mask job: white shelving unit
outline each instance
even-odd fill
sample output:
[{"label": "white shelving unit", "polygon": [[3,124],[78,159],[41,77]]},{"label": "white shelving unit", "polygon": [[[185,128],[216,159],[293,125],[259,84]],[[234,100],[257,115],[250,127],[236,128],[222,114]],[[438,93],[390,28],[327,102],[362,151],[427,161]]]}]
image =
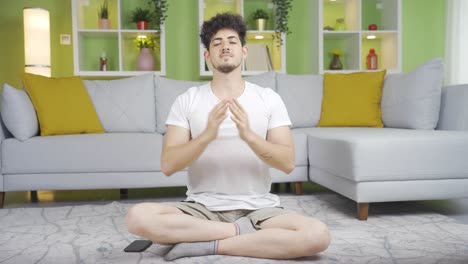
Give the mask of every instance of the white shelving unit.
[{"label": "white shelving unit", "polygon": [[[200,29],[204,21],[209,19],[218,13],[229,12],[240,14],[248,23],[248,29],[246,39],[246,43],[249,50],[248,57],[242,66],[242,75],[255,75],[269,70],[262,64],[257,61],[262,61],[264,52],[263,48],[266,47],[269,55],[269,59],[264,59],[271,61],[272,70],[285,73],[286,71],[286,41],[285,34],[282,33],[283,45],[278,45],[274,38],[275,33],[273,29],[274,12],[273,5],[270,0],[199,0],[199,27]],[[267,11],[270,15],[269,28],[261,31],[255,30],[250,20],[249,15],[257,8],[261,8]],[[200,42],[199,55],[200,76],[212,76],[212,72],[206,63],[204,57],[205,47]],[[247,62],[250,56],[251,65]],[[254,60],[252,58],[260,58]],[[263,52],[258,52],[260,50]]]},{"label": "white shelving unit", "polygon": [[[401,0],[318,0],[319,16],[318,27],[319,37],[319,71],[321,74],[325,72],[344,72],[367,71],[366,60],[370,48],[374,48],[378,56],[378,66],[379,70],[386,68],[388,73],[394,73],[401,72],[402,67],[401,50]],[[334,49],[339,49],[344,53],[340,58],[343,64],[343,70],[329,70],[329,66],[331,59],[330,51]],[[345,30],[329,30],[324,27],[334,27],[337,18],[344,18],[344,22],[346,26]],[[377,30],[368,30],[369,24],[377,24]]]},{"label": "white shelving unit", "polygon": [[[160,30],[138,30],[134,24],[130,22],[131,15],[134,7],[150,8],[144,0],[108,0],[109,6],[109,18],[111,22],[111,29],[98,29],[98,8],[105,0],[71,0],[72,4],[73,34],[74,64],[74,74],[84,76],[129,76],[147,73],[147,71],[138,71],[136,67],[136,61],[139,51],[137,50],[133,41],[137,36],[142,35],[159,38],[159,47],[152,52],[155,63],[155,72],[160,75],[165,75],[165,39],[164,28],[162,25]],[[99,58],[104,51],[108,58],[108,71],[99,71]]]}]

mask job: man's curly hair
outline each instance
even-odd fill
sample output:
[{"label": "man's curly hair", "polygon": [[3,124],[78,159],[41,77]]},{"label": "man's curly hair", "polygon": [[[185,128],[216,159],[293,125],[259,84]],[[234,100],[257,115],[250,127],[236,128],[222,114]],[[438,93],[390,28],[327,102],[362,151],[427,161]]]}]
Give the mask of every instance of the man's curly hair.
[{"label": "man's curly hair", "polygon": [[228,13],[221,13],[213,17],[209,20],[203,23],[200,35],[201,40],[206,49],[208,49],[212,38],[219,30],[224,29],[230,29],[237,32],[242,45],[243,47],[245,44],[245,39],[247,27],[245,22],[241,16],[236,14]]}]

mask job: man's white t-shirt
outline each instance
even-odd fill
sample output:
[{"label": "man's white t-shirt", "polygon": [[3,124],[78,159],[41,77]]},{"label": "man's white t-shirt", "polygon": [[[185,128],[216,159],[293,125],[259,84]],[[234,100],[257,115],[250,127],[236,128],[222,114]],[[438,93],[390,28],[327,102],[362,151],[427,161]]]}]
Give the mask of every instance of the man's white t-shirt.
[{"label": "man's white t-shirt", "polygon": [[[198,159],[193,162],[188,168],[188,183],[187,200],[199,202],[212,211],[219,211],[241,209],[253,210],[268,207],[279,206],[279,197],[270,193],[271,181],[268,165],[264,163],[240,137],[237,127],[231,119],[231,113],[228,111],[228,117],[221,123],[216,140],[212,141]],[[267,131],[275,127],[292,125],[285,106],[279,95],[269,88],[264,88],[245,81],[245,88],[243,94],[237,99],[248,115],[250,129],[258,135],[266,139]],[[210,83],[199,87],[193,87],[177,98],[172,107],[165,125],[176,125],[190,130],[191,137],[195,138],[206,129],[209,113],[221,100],[213,93]]]}]

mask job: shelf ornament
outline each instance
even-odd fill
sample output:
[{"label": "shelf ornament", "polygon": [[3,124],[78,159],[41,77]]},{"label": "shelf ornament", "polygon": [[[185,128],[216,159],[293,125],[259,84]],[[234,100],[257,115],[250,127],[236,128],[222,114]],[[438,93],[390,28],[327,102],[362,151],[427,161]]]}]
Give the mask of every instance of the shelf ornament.
[{"label": "shelf ornament", "polygon": [[343,65],[340,59],[341,56],[343,56],[343,52],[339,49],[335,48],[330,51],[330,55],[332,56],[332,59],[330,63],[329,68],[331,70],[341,70],[343,69]]},{"label": "shelf ornament", "polygon": [[155,48],[157,48],[159,41],[157,37],[148,37],[145,35],[139,35],[134,41],[136,47],[140,52],[137,58],[137,70],[142,71],[153,71],[154,69],[154,60],[152,52]]}]

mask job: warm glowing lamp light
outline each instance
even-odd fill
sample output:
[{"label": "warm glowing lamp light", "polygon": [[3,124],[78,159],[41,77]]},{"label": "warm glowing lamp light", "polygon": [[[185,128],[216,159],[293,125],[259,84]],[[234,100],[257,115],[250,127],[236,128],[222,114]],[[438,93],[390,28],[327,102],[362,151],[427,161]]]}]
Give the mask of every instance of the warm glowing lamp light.
[{"label": "warm glowing lamp light", "polygon": [[365,38],[370,39],[376,39],[376,36],[374,35],[369,35]]},{"label": "warm glowing lamp light", "polygon": [[49,11],[41,8],[23,8],[24,34],[25,60],[25,72],[51,77],[50,35],[50,26]]}]

